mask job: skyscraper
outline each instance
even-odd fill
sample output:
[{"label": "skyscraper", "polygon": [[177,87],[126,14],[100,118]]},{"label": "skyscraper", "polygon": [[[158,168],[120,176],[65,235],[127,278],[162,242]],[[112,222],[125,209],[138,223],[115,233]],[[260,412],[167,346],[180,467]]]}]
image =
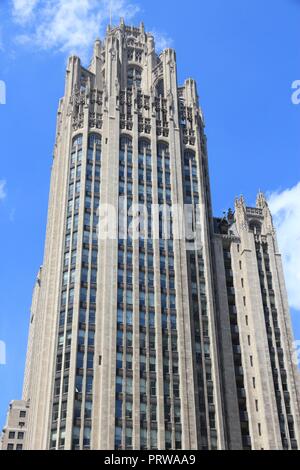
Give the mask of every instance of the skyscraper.
[{"label": "skyscraper", "polygon": [[[297,449],[299,445],[299,372],[294,364],[292,331],[281,258],[279,252],[271,214],[264,195],[259,192],[256,207],[247,207],[243,198],[237,199],[235,205],[235,212],[222,219],[215,219],[214,249],[215,257],[216,286],[219,322],[221,363],[224,374],[223,380],[225,409],[228,407],[229,427],[238,425],[242,436],[242,447],[252,449]],[[234,378],[228,371],[234,371]]]},{"label": "skyscraper", "polygon": [[29,404],[24,447],[31,449],[245,449],[296,448],[299,442],[299,412],[298,373],[292,361],[292,336],[282,270],[270,214],[264,197],[260,195],[256,209],[246,208],[243,200],[237,201],[235,212],[222,219],[213,219],[204,124],[194,80],[190,79],[178,88],[176,56],[172,48],[156,54],[153,36],[145,32],[143,24],[138,28],[126,26],[122,20],[118,28],[109,28],[104,42],[96,40],[91,65],[85,69],[77,56],[70,57],[67,68],[65,95],[59,105],[53,163],[44,261],[34,289],[23,397],[23,403]]}]

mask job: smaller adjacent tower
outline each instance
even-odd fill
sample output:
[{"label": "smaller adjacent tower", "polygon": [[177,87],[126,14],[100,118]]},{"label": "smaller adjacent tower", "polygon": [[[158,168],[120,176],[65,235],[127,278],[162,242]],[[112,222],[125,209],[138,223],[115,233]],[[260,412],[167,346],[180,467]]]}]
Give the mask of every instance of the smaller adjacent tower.
[{"label": "smaller adjacent tower", "polygon": [[242,197],[236,200],[235,213],[229,212],[228,217],[221,219],[215,219],[215,232],[214,241],[218,306],[221,340],[221,356],[223,361],[225,406],[227,410],[229,439],[233,443],[238,444],[240,432],[244,449],[298,449],[300,444],[299,425],[299,406],[298,371],[292,360],[293,348],[293,341],[289,310],[281,257],[279,253],[272,217],[264,195],[259,192],[256,207],[247,207]]},{"label": "smaller adjacent tower", "polygon": [[17,401],[12,401],[9,406],[6,423],[2,431],[0,443],[0,450],[24,450],[26,446],[24,446],[27,429],[27,423],[29,408],[29,402],[22,400]]}]

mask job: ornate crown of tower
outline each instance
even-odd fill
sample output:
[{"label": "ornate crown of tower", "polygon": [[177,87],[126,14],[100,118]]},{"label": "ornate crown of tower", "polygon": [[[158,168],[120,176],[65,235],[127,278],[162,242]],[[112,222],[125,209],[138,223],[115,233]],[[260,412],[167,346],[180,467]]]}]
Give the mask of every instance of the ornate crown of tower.
[{"label": "ornate crown of tower", "polygon": [[[59,116],[62,112],[62,103],[67,104],[68,114],[72,116],[72,125],[74,133],[85,126],[85,110],[88,110],[88,127],[92,129],[102,129],[104,112],[120,111],[120,128],[127,131],[131,132],[133,128],[133,113],[139,113],[139,120],[138,131],[146,136],[151,134],[151,117],[156,116],[157,137],[168,138],[169,134],[170,121],[174,121],[175,128],[183,128],[183,143],[187,146],[194,147],[196,143],[196,136],[195,127],[204,128],[203,116],[199,104],[195,80],[187,79],[184,86],[178,88],[177,81],[176,52],[172,49],[166,49],[159,54],[155,50],[155,41],[152,33],[146,33],[143,22],[139,28],[125,25],[122,19],[120,25],[114,28],[108,27],[106,37],[103,42],[99,38],[95,42],[92,60],[88,68],[83,67],[79,58],[75,56],[70,57],[68,64],[65,96],[60,105]],[[202,149],[206,154],[206,142],[203,138]],[[58,124],[58,136],[60,133],[60,119]]]}]

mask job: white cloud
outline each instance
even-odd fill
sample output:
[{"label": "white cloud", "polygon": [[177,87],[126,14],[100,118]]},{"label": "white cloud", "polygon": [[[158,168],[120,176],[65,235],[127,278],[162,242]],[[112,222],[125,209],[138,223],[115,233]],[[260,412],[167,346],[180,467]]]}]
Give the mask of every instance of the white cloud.
[{"label": "white cloud", "polygon": [[20,23],[25,23],[29,21],[33,15],[34,10],[37,5],[39,2],[39,0],[12,0],[13,6],[13,15],[15,20]]},{"label": "white cloud", "polygon": [[0,201],[5,199],[6,197],[6,189],[5,191],[6,185],[6,181],[4,180],[0,180]]},{"label": "white cloud", "polygon": [[277,233],[280,249],[283,255],[283,260],[290,304],[295,309],[300,310],[300,181],[297,185],[289,189],[272,193],[268,196],[271,211],[273,215],[275,224],[277,228]]},{"label": "white cloud", "polygon": [[[113,24],[118,24],[121,17],[125,17],[125,21],[130,21],[140,10],[139,6],[129,0],[12,0],[13,8],[13,17],[20,29],[15,41],[22,45],[32,45],[42,50],[50,49],[70,54],[77,54],[87,61],[93,43],[96,37],[104,35],[106,27],[112,17]],[[173,40],[165,34],[152,29],[158,51],[172,46]]]},{"label": "white cloud", "polygon": [[164,33],[158,31],[154,29],[151,32],[155,39],[156,50],[161,51],[167,48],[168,48],[172,47],[173,43],[173,39]]},{"label": "white cloud", "polygon": [[22,23],[22,30],[17,39],[18,42],[24,44],[31,44],[43,50],[51,49],[65,53],[78,54],[85,60],[88,58],[88,53],[96,37],[104,34],[107,24],[109,24],[111,14],[113,23],[119,23],[120,17],[124,17],[126,21],[132,19],[139,10],[139,7],[128,0],[84,0],[13,0],[14,7],[13,12],[15,18],[17,22]]}]

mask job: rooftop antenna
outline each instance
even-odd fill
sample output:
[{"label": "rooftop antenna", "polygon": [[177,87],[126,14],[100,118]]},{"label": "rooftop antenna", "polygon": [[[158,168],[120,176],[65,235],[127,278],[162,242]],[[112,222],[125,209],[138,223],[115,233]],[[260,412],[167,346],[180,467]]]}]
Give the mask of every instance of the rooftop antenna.
[{"label": "rooftop antenna", "polygon": [[110,8],[109,6],[110,10],[110,25],[112,28],[112,0],[110,0]]}]

